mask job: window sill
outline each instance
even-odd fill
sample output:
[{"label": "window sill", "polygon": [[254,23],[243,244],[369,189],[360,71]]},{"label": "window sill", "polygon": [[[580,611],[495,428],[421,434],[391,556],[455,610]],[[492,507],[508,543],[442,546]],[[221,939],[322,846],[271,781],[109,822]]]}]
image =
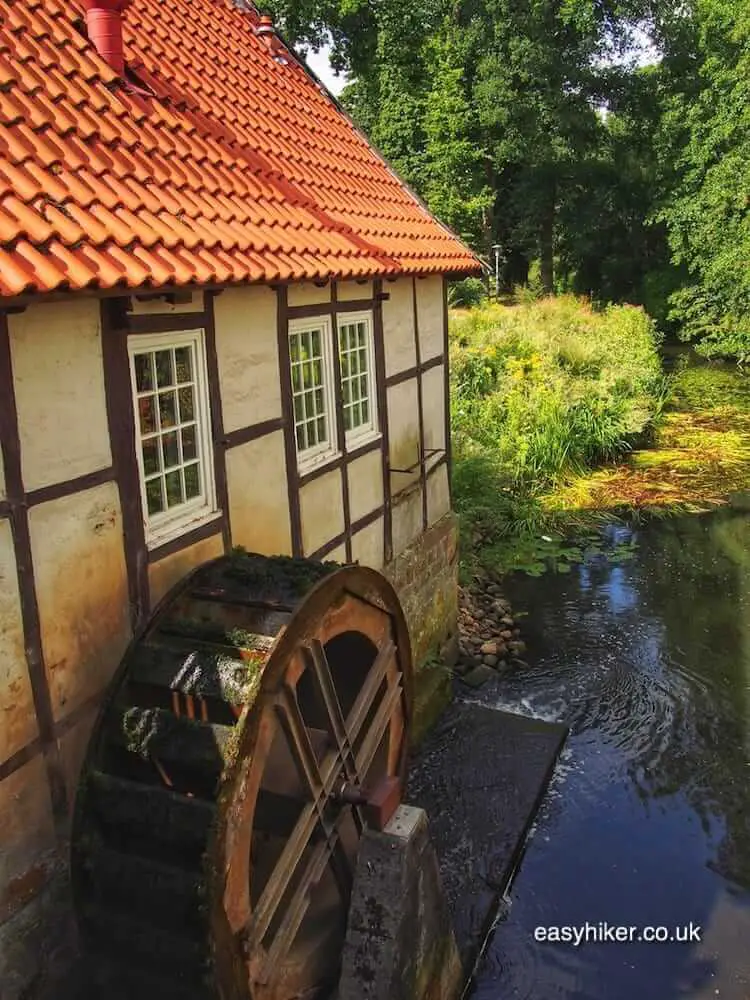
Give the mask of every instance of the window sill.
[{"label": "window sill", "polygon": [[222,516],[222,511],[212,511],[208,512],[201,512],[192,518],[167,524],[152,532],[146,531],[146,542],[149,552],[159,549],[178,539],[183,535],[187,535],[214,521],[219,521]]},{"label": "window sill", "polygon": [[343,453],[339,450],[322,454],[310,459],[302,461],[298,460],[298,475],[303,478],[313,472],[315,472],[321,468],[334,463],[341,458]]}]

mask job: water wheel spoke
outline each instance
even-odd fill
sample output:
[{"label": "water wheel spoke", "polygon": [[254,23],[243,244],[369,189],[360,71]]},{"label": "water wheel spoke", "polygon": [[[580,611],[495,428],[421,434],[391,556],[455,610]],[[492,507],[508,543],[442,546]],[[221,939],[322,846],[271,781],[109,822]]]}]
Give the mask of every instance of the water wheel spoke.
[{"label": "water wheel spoke", "polygon": [[253,912],[249,933],[254,943],[259,944],[273,919],[294,872],[298,866],[314,832],[320,821],[315,805],[311,803],[305,807],[268,880]]},{"label": "water wheel spoke", "polygon": [[[320,880],[330,859],[335,872],[334,860],[338,851],[344,853],[335,827],[329,834],[326,840],[319,842],[310,858],[300,881],[287,905],[285,913],[268,951],[261,975],[261,982],[268,983],[288,952],[298,932],[310,902],[310,891]],[[348,874],[348,882],[351,887],[352,875]],[[348,862],[345,866],[348,873]],[[349,894],[347,890],[346,900]]]},{"label": "water wheel spoke", "polygon": [[374,703],[381,685],[396,652],[396,647],[389,638],[380,649],[371,667],[363,685],[346,720],[346,727],[351,744],[355,743],[368,714]]},{"label": "water wheel spoke", "polygon": [[285,734],[293,760],[302,784],[307,787],[314,802],[318,802],[326,793],[325,784],[312,743],[293,688],[285,686],[276,707],[276,712]]},{"label": "water wheel spoke", "polygon": [[326,712],[329,732],[339,751],[346,776],[349,781],[356,782],[358,778],[355,765],[355,758],[330,668],[323,646],[318,640],[314,640],[304,651],[307,660],[312,668],[312,675],[315,681],[319,696]]},{"label": "water wheel spoke", "polygon": [[395,684],[389,688],[378,709],[369,729],[357,754],[357,771],[365,776],[376,754],[381,741],[392,719],[392,714],[402,695],[401,684]]}]

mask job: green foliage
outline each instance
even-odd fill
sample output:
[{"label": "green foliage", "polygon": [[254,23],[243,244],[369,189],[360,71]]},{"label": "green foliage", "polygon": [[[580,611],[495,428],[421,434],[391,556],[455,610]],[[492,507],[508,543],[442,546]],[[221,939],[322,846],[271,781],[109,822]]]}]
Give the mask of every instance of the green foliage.
[{"label": "green foliage", "polygon": [[[529,565],[539,563],[534,547],[543,535],[558,535],[559,552],[550,540],[544,542],[544,559],[558,567],[572,557],[558,530],[558,520],[544,503],[544,492],[570,475],[613,460],[626,453],[660,414],[666,390],[660,365],[656,330],[643,310],[633,307],[610,307],[600,313],[572,295],[512,307],[490,306],[453,316],[450,329],[452,382],[451,408],[454,445],[454,502],[461,517],[464,550],[470,568],[475,558],[505,566],[514,565],[512,552]],[[578,520],[566,516],[567,526],[591,527],[591,514]]]},{"label": "green foliage", "polygon": [[487,297],[486,287],[480,278],[469,278],[453,283],[449,286],[448,297],[449,306],[453,308],[469,308],[481,305]]},{"label": "green foliage", "polygon": [[673,296],[673,316],[683,324],[685,337],[699,340],[698,350],[709,356],[734,356],[743,361],[750,360],[750,106],[750,8],[733,0],[697,0],[695,18],[698,74],[693,86],[686,86],[672,97],[664,122],[682,141],[678,165],[679,171],[673,196],[667,199],[661,215],[668,225],[675,260],[689,272],[688,283]]}]

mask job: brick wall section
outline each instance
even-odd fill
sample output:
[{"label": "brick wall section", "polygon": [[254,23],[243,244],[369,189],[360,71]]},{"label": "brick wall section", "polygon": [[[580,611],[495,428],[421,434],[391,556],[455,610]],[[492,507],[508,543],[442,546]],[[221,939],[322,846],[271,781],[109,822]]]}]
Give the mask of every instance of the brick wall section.
[{"label": "brick wall section", "polygon": [[383,569],[400,597],[409,628],[415,672],[415,710],[412,731],[412,741],[418,743],[450,699],[451,684],[449,671],[433,666],[437,658],[444,664],[453,664],[457,648],[458,579],[458,538],[457,519],[451,512],[438,521]]}]

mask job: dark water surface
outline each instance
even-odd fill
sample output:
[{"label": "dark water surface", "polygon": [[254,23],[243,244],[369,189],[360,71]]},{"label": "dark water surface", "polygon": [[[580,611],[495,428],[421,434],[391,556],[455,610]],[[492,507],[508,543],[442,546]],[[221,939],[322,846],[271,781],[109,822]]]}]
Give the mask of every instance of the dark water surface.
[{"label": "dark water surface", "polygon": [[[616,566],[600,555],[566,576],[514,579],[506,588],[516,610],[528,612],[524,625],[529,665],[503,683],[501,707],[570,723],[572,732],[502,915],[477,974],[472,1000],[669,1000],[673,998],[743,1000],[750,999],[750,514],[722,513],[657,522],[639,529],[611,528],[615,541],[636,537],[637,551],[633,560]],[[536,927],[596,925],[602,920],[612,925],[665,926],[700,925],[702,942],[550,944],[535,940]]]}]

